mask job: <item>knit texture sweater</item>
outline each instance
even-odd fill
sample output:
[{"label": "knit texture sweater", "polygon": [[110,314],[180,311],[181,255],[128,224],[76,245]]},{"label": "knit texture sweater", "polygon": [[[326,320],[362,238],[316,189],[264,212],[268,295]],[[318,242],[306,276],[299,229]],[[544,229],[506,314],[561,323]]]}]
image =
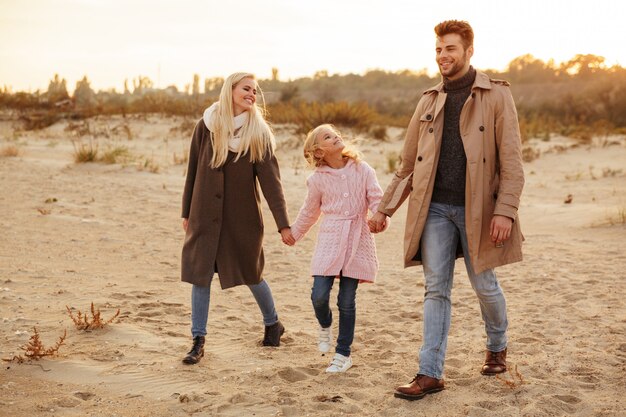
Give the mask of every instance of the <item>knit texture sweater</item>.
[{"label": "knit texture sweater", "polygon": [[307,179],[307,196],[291,229],[293,235],[296,240],[302,239],[322,214],[322,219],[318,232],[317,241],[311,264],[311,276],[338,276],[341,272],[343,276],[370,282],[374,282],[378,267],[375,244],[367,223],[367,210],[375,213],[382,197],[383,192],[377,180],[375,171],[365,162],[355,162],[350,159],[344,168],[336,169],[326,166],[318,167]]},{"label": "knit texture sweater", "polygon": [[461,206],[465,206],[466,162],[466,157],[460,132],[460,115],[464,104],[470,94],[476,75],[474,68],[470,66],[469,71],[459,79],[453,81],[443,78],[444,90],[447,94],[444,109],[444,123],[440,154],[432,197],[432,202]]}]

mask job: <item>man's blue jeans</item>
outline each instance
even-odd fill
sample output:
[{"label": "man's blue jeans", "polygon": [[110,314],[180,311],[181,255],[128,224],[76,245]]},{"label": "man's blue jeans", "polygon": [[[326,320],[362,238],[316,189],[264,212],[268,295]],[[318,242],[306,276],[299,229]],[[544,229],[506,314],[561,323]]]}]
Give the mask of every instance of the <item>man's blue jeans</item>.
[{"label": "man's blue jeans", "polygon": [[431,203],[426,223],[421,239],[421,253],[425,279],[423,344],[420,351],[420,359],[419,373],[438,379],[442,379],[451,314],[451,294],[457,246],[460,241],[463,250],[466,267],[470,282],[478,298],[487,335],[487,349],[494,352],[499,352],[505,349],[507,345],[506,331],[508,326],[506,311],[506,302],[493,270],[487,270],[476,276],[469,260],[469,250],[465,226],[465,207],[436,203]]},{"label": "man's blue jeans", "polygon": [[[337,298],[337,304],[339,311],[339,332],[335,352],[345,356],[350,356],[351,351],[351,347],[354,337],[356,314],[356,291],[359,283],[358,279],[341,276],[339,279],[339,290]],[[331,290],[335,281],[335,276],[314,276],[314,281],[312,289],[311,297],[316,317],[321,327],[326,328],[331,326],[332,322],[332,314],[329,304]]]},{"label": "man's blue jeans", "polygon": [[[206,336],[207,332],[207,326],[211,286],[201,286],[193,285],[191,293],[192,309],[192,337],[202,336]],[[264,325],[269,326],[276,323],[278,319],[270,287],[264,279],[259,284],[253,285],[248,285],[260,309],[263,316]]]}]

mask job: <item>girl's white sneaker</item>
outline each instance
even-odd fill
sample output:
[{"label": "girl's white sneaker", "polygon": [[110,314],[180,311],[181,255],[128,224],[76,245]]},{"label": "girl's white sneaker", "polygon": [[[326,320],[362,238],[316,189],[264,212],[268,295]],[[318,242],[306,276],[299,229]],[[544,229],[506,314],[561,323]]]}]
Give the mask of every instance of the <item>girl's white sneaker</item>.
[{"label": "girl's white sneaker", "polygon": [[347,371],[352,365],[352,361],[351,357],[342,355],[336,352],[335,355],[330,365],[326,370],[327,373],[338,373]]},{"label": "girl's white sneaker", "polygon": [[326,353],[330,351],[331,346],[332,334],[331,327],[325,328],[320,326],[319,330],[318,349],[321,353]]}]

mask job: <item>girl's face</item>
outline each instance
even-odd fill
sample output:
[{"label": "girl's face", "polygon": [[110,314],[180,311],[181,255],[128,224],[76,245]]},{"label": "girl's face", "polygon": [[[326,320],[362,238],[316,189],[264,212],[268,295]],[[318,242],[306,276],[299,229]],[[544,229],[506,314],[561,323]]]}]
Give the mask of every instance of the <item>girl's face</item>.
[{"label": "girl's face", "polygon": [[246,111],[250,110],[256,101],[256,96],[257,92],[255,79],[247,78],[243,78],[233,89],[232,94],[234,115],[236,116]]},{"label": "girl's face", "polygon": [[341,156],[342,151],[345,147],[343,140],[339,134],[330,128],[324,127],[318,134],[316,139],[318,151],[321,151],[322,153],[321,157],[325,159],[333,157]]}]

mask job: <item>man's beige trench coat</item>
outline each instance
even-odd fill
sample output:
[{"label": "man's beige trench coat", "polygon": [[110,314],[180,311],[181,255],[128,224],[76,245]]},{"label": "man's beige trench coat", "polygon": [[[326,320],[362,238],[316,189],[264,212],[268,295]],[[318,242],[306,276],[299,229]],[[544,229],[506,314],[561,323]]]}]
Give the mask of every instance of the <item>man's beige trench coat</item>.
[{"label": "man's beige trench coat", "polygon": [[[507,82],[494,80],[478,70],[471,94],[464,105],[460,118],[460,131],[467,160],[465,195],[466,230],[469,246],[470,262],[476,274],[498,266],[522,260],[522,236],[517,216],[524,179],[521,152],[521,142],[516,109]],[[440,152],[444,119],[443,112],[446,94],[442,83],[424,92],[409,125],[402,154],[402,163],[385,193],[378,210],[391,217],[407,197],[409,202],[404,240],[404,266],[421,265],[420,240],[429,210]],[[490,224],[494,214],[506,216],[514,220],[510,237],[501,248],[496,248],[490,237]],[[462,255],[462,251],[457,250],[457,257]]]},{"label": "man's beige trench coat", "polygon": [[290,226],[280,179],[279,167],[275,155],[269,155],[261,162],[251,163],[248,154],[235,161],[236,154],[230,151],[226,164],[216,170],[209,167],[212,154],[210,132],[201,119],[195,129],[191,143],[187,175],[182,202],[182,218],[188,218],[189,222],[182,251],[181,267],[182,281],[208,287],[215,272],[219,275],[221,287],[225,289],[239,285],[253,285],[261,282],[264,265],[264,255],[262,245],[264,228],[260,204],[259,183],[279,230]]}]

